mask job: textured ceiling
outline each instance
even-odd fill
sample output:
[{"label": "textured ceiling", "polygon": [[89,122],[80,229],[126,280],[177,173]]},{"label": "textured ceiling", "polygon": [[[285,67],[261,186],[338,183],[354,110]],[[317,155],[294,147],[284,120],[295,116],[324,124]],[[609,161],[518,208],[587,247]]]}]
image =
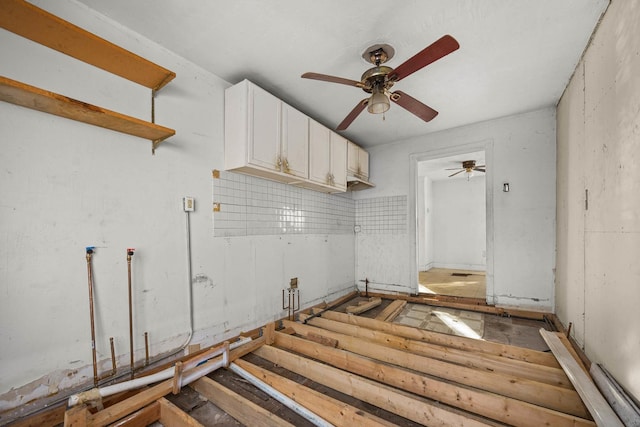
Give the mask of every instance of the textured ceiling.
[{"label": "textured ceiling", "polygon": [[[405,0],[401,1],[361,0],[224,0],[77,0],[82,3],[234,84],[247,78],[325,125],[335,128],[365,94],[358,88],[299,78],[302,73],[310,71],[357,80],[370,65],[361,56],[367,47],[377,43],[387,43],[395,48],[395,57],[386,64],[394,68],[446,33],[458,39],[460,49],[397,83],[394,88],[405,92],[440,112],[433,121],[426,123],[394,104],[384,117],[363,112],[342,135],[366,147],[553,105],[557,103],[608,1],[604,0]],[[47,2],[35,0],[45,8]]]}]

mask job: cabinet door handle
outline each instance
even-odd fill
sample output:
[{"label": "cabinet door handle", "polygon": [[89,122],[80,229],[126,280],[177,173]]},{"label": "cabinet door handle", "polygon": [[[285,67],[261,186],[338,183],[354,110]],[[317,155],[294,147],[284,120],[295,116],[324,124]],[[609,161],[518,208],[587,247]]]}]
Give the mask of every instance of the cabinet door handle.
[{"label": "cabinet door handle", "polygon": [[283,161],[283,168],[282,168],[285,173],[290,173],[290,171],[288,159],[285,158]]},{"label": "cabinet door handle", "polygon": [[279,156],[277,156],[276,163],[276,170],[281,170],[282,160],[281,162],[281,157]]}]

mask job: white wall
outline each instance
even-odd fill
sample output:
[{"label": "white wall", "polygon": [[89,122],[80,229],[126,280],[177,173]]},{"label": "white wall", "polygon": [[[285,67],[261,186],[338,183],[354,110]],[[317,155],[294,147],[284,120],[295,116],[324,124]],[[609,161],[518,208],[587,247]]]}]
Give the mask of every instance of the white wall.
[{"label": "white wall", "polygon": [[[637,194],[640,178],[640,79],[640,2],[613,0],[558,106],[558,243],[557,314],[564,324],[573,323],[572,332],[592,362],[601,363],[636,399],[640,399],[640,311],[637,306],[640,299],[640,262],[640,199]],[[585,189],[589,192],[589,208],[585,211]]]},{"label": "white wall", "polygon": [[[196,198],[196,211],[191,214],[192,265],[195,335],[192,343],[210,344],[283,316],[280,293],[292,277],[298,277],[303,306],[334,298],[354,289],[354,235],[296,235],[213,238],[211,170],[223,168],[223,95],[228,83],[69,0],[58,2],[37,2],[57,15],[178,73],[176,78],[156,96],[156,123],[176,129],[177,135],[164,142],[152,157],[149,141],[0,102],[0,195],[0,362],[0,412],[31,400],[92,379],[85,245],[98,247],[94,258],[97,346],[102,372],[110,369],[108,337],[114,336],[120,367],[128,363],[127,267],[125,249],[134,246],[133,274],[137,360],[143,356],[143,332],[149,331],[151,357],[184,344],[189,328],[185,218],[180,199],[187,194]],[[150,120],[150,91],[0,29],[0,75],[143,119]]]},{"label": "white wall", "polygon": [[431,238],[433,250],[433,267],[440,268],[479,270],[485,271],[486,267],[486,216],[485,183],[484,175],[472,177],[468,182],[465,178],[433,181],[433,198],[431,206],[433,221],[433,228]]},{"label": "white wall", "polygon": [[[407,195],[409,199],[409,223],[414,231],[388,239],[389,246],[385,246],[385,241],[356,241],[357,249],[356,277],[366,270],[371,278],[388,274],[390,270],[397,272],[391,283],[401,284],[407,292],[417,292],[416,222],[415,163],[420,156],[435,158],[466,150],[484,149],[486,154],[487,174],[487,289],[489,303],[548,311],[554,310],[555,226],[555,108],[547,108],[542,110],[480,123],[372,148],[371,153],[371,180],[377,187],[354,195],[355,198]],[[510,182],[510,193],[502,193],[502,182]],[[383,252],[385,256],[373,257]],[[385,260],[376,264],[375,259]]]}]

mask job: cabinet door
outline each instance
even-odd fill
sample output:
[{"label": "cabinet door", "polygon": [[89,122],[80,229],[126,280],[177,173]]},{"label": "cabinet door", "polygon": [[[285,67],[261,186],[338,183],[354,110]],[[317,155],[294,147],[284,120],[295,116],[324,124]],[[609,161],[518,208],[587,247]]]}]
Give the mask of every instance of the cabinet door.
[{"label": "cabinet door", "polygon": [[281,101],[262,89],[252,84],[249,88],[249,120],[248,163],[257,166],[272,170],[280,170],[279,161],[281,153],[280,152],[281,130],[280,122],[281,108]]},{"label": "cabinet door", "polygon": [[360,147],[354,143],[348,140],[347,164],[349,175],[355,175],[359,173],[359,155]]},{"label": "cabinet door", "polygon": [[282,143],[281,147],[282,165],[282,171],[289,174],[302,178],[308,178],[309,172],[309,118],[297,110],[283,103],[282,108]]},{"label": "cabinet door", "polygon": [[341,190],[346,191],[347,163],[347,140],[338,134],[331,132],[330,140],[331,142],[331,164],[332,186]]},{"label": "cabinet door", "polygon": [[309,179],[320,184],[329,184],[330,164],[331,159],[330,154],[330,130],[327,128],[312,120],[309,120]]},{"label": "cabinet door", "polygon": [[359,150],[359,169],[360,177],[363,179],[368,180],[369,176],[369,156],[368,152],[361,148]]}]

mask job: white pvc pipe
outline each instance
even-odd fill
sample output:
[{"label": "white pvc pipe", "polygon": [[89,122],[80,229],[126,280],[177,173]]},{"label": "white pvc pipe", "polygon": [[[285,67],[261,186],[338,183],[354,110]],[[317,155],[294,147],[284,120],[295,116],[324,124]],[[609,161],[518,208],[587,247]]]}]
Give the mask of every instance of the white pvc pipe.
[{"label": "white pvc pipe", "polygon": [[621,387],[615,381],[606,370],[596,363],[591,363],[590,374],[598,388],[626,427],[640,427],[640,410]]},{"label": "white pvc pipe", "polygon": [[[172,378],[175,374],[175,365],[164,370],[154,374],[100,388],[95,388],[82,393],[71,395],[68,400],[68,406],[72,407],[80,403],[95,400],[121,392],[130,390]],[[224,351],[224,347],[208,355],[210,359],[220,354],[224,354],[222,360],[216,363],[208,362],[189,370],[183,374],[181,385],[187,385],[199,378],[224,366],[228,363],[228,352]],[[229,345],[229,350],[238,347],[251,341],[251,337],[244,337]]]},{"label": "white pvc pipe", "polygon": [[333,425],[325,420],[272,387],[257,378],[239,366],[232,362],[229,369],[258,388],[289,408],[315,425],[321,427],[333,427]]}]

